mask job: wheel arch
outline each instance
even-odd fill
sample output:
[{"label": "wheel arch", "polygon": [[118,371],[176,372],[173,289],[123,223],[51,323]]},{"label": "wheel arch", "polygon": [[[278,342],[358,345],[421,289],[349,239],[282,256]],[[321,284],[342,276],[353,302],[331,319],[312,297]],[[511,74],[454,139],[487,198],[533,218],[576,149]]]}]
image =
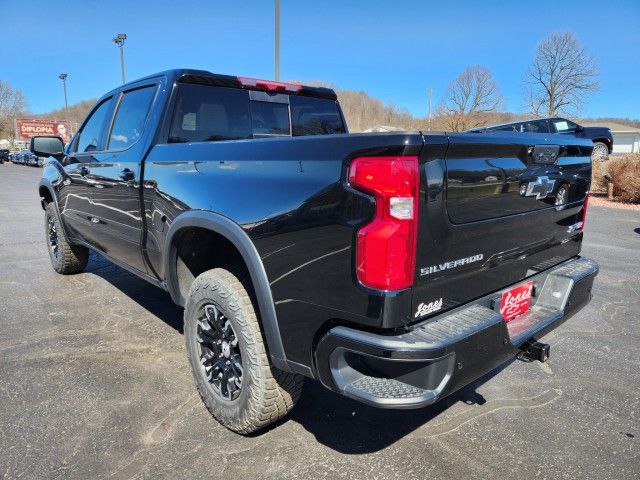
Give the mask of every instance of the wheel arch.
[{"label": "wheel arch", "polygon": [[41,199],[41,205],[44,211],[46,205],[44,204],[53,202],[59,213],[57,198],[53,187],[50,181],[45,178],[42,178],[39,183],[38,191]]},{"label": "wheel arch", "polygon": [[[177,304],[184,307],[186,303],[186,299],[180,290],[177,266],[179,237],[183,231],[194,228],[209,230],[221,236],[232,244],[236,248],[245,264],[253,285],[261,322],[270,356],[274,365],[281,370],[306,374],[310,374],[308,367],[287,361],[281,337],[271,290],[265,269],[257,250],[249,237],[242,227],[227,217],[213,212],[198,210],[191,210],[181,214],[172,222],[167,234],[163,257],[165,277],[165,285],[173,300]],[[300,368],[306,369],[301,373]]]}]

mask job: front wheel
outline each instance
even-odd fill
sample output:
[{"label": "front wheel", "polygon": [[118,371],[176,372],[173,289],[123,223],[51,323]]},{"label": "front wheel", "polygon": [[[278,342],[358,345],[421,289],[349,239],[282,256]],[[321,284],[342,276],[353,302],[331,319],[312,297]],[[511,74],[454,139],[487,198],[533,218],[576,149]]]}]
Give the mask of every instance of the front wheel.
[{"label": "front wheel", "polygon": [[595,142],[592,153],[592,160],[597,160],[604,161],[608,159],[609,154],[609,150],[606,144],[599,142]]},{"label": "front wheel", "polygon": [[46,205],[45,214],[45,235],[49,254],[52,266],[56,272],[63,274],[69,274],[78,273],[84,270],[88,262],[89,252],[87,248],[83,246],[75,245],[70,244],[67,238],[62,224],[54,203],[51,202]]},{"label": "front wheel", "polygon": [[300,395],[303,384],[303,376],[281,371],[271,365],[264,343],[260,327],[250,296],[241,281],[232,273],[219,267],[203,273],[196,278],[191,286],[184,314],[184,330],[188,356],[198,391],[207,408],[220,423],[231,430],[243,434],[254,432],[282,418],[294,407]]}]

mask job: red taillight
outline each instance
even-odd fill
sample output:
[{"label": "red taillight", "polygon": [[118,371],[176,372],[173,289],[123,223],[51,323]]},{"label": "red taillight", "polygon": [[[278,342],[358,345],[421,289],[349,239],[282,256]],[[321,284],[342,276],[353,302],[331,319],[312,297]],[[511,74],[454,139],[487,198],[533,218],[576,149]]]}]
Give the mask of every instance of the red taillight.
[{"label": "red taillight", "polygon": [[351,162],[349,170],[349,183],[354,188],[373,195],[376,201],[376,217],[368,224],[360,229],[357,236],[356,257],[356,269],[359,280],[364,285],[372,288],[386,290],[396,290],[412,287],[415,267],[417,218],[419,187],[418,157],[399,156],[397,157],[359,157]]},{"label": "red taillight", "polygon": [[580,229],[584,230],[586,219],[586,215],[588,206],[589,198],[589,192],[587,192],[585,197],[581,218],[581,222]]},{"label": "red taillight", "polygon": [[289,93],[296,93],[303,89],[301,85],[289,83],[271,81],[252,78],[244,77],[236,77],[243,87],[248,87],[260,89],[272,92],[276,92],[281,91]]}]

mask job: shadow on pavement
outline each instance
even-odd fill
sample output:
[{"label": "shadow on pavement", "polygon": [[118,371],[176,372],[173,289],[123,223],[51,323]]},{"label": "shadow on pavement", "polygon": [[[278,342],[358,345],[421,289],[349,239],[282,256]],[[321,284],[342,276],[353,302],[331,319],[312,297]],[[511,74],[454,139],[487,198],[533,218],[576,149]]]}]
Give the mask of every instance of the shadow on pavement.
[{"label": "shadow on pavement", "polygon": [[101,277],[148,311],[182,334],[183,330],[183,309],[173,303],[168,293],[121,268],[113,264],[100,255],[92,251],[88,265],[85,271]]},{"label": "shadow on pavement", "polygon": [[298,423],[315,436],[318,442],[336,451],[346,454],[365,454],[380,451],[393,444],[408,434],[435,419],[458,401],[470,405],[482,405],[487,402],[482,395],[476,391],[478,387],[499,373],[511,363],[503,365],[450,396],[431,406],[416,410],[390,410],[373,408],[337,394],[327,389],[316,381],[306,379],[303,396],[288,419]]},{"label": "shadow on pavement", "polygon": [[[306,379],[303,395],[291,414],[265,431],[257,432],[255,436],[267,435],[289,421],[297,422],[308,431],[322,444],[336,451],[347,454],[363,454],[375,452],[386,448],[413,431],[436,418],[457,402],[463,402],[469,405],[482,405],[487,402],[476,389],[508,366],[510,362],[501,366],[450,396],[432,406],[416,410],[389,410],[373,408],[328,390],[317,381]],[[86,272],[99,276],[110,283],[138,304],[182,334],[183,330],[183,309],[175,305],[167,293],[106,260],[98,254],[92,252]]]}]

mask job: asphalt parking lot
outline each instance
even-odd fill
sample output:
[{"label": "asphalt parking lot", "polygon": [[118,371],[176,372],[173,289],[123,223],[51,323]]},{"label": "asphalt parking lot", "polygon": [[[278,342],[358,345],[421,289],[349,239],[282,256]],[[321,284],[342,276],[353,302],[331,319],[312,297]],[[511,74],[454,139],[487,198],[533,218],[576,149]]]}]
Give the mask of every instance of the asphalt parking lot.
[{"label": "asphalt parking lot", "polygon": [[86,273],[61,277],[51,269],[44,240],[43,217],[36,190],[40,169],[4,163],[0,168],[0,473],[6,478],[318,478],[555,478],[631,479],[640,477],[640,273],[640,215],[637,211],[590,207],[584,251],[602,266],[591,304],[548,336],[552,356],[547,364],[515,362],[434,407],[412,411],[375,410],[329,392],[315,382],[307,381],[303,397],[289,418],[264,433],[246,438],[225,430],[208,414],[195,392],[183,347],[182,310],[174,306],[167,294],[93,254]]}]

